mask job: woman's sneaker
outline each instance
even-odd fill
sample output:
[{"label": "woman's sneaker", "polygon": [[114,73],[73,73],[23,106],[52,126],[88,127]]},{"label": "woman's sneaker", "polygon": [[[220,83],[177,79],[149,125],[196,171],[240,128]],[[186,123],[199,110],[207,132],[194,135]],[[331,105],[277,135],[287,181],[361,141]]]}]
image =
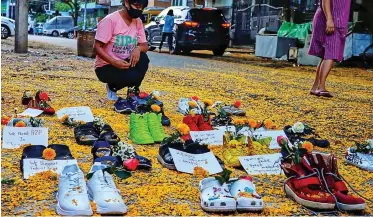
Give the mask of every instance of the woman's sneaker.
[{"label": "woman's sneaker", "polygon": [[132,106],[130,102],[126,99],[124,99],[120,97],[119,96],[117,100],[114,104],[114,110],[119,113],[128,114],[129,114],[135,111]]},{"label": "woman's sneaker", "polygon": [[92,177],[88,181],[88,188],[89,200],[96,202],[97,212],[99,214],[123,214],[127,212],[127,208],[118,190],[115,185],[114,181],[111,175],[107,172],[102,170],[106,167],[100,164],[96,163],[92,167],[90,173],[93,173]]},{"label": "woman's sneaker", "polygon": [[373,171],[373,141],[370,145],[369,140],[364,144],[358,144],[358,147],[351,147],[347,150],[345,158],[345,161],[362,169],[368,170],[369,171]]},{"label": "woman's sneaker", "polygon": [[93,214],[88,197],[87,191],[87,187],[85,182],[83,173],[76,164],[65,166],[65,167],[59,176],[59,183],[57,196],[57,206],[56,210],[57,214],[62,215],[74,216],[91,215]]}]

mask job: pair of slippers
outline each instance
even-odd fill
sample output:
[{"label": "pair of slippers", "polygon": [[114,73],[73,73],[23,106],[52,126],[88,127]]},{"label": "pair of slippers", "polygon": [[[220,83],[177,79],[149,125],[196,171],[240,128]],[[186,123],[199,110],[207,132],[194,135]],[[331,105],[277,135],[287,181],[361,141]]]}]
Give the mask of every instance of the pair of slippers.
[{"label": "pair of slippers", "polygon": [[246,177],[236,178],[230,179],[228,183],[221,184],[215,177],[206,178],[200,181],[199,187],[200,191],[201,207],[204,211],[211,212],[233,212],[237,211],[241,212],[250,211],[262,211],[264,208],[264,200],[260,197],[256,191],[256,188],[252,181],[251,177]]},{"label": "pair of slippers", "polygon": [[[100,162],[105,165],[119,167],[123,165],[123,160],[118,156],[112,156],[113,152],[111,147],[109,143],[105,140],[99,139],[94,144],[91,150],[92,156],[93,154],[93,159],[94,163],[96,162]],[[136,169],[150,169],[152,168],[152,164],[150,160],[144,157],[140,156],[135,152],[133,157],[137,159],[139,163]]]},{"label": "pair of slippers", "polygon": [[82,125],[75,128],[74,129],[74,135],[77,143],[81,145],[93,145],[97,140],[101,139],[105,140],[110,144],[114,145],[120,141],[120,139],[116,133],[113,130],[110,125],[106,124],[104,126],[102,130],[100,131],[94,127],[94,126],[93,122],[86,122],[88,123]]}]

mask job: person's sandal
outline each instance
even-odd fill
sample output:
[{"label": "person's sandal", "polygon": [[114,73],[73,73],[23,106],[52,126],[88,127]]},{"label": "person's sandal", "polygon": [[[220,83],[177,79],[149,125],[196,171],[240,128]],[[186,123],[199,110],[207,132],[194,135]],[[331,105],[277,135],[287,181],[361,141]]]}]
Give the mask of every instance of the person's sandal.
[{"label": "person's sandal", "polygon": [[328,97],[326,98],[331,98],[334,96],[332,95],[327,91],[319,91],[315,93],[318,95],[316,96]]}]

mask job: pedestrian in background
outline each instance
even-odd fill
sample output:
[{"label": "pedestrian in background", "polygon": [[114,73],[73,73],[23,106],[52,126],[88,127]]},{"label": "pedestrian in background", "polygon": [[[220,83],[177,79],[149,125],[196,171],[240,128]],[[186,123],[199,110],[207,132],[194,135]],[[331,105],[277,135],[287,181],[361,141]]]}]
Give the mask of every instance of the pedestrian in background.
[{"label": "pedestrian in background", "polygon": [[319,6],[315,14],[313,21],[313,26],[312,37],[309,52],[310,55],[317,56],[322,59],[317,67],[315,80],[309,94],[318,96],[333,97],[327,90],[325,86],[326,79],[334,64],[334,61],[342,61],[345,43],[345,39],[348,31],[348,24],[351,4],[351,0],[319,0]]},{"label": "pedestrian in background", "polygon": [[163,28],[162,35],[162,39],[159,48],[159,53],[160,53],[164,42],[166,37],[168,37],[168,41],[169,51],[171,54],[172,50],[173,34],[174,20],[174,16],[172,8],[171,11],[170,9],[165,17],[165,22]]}]

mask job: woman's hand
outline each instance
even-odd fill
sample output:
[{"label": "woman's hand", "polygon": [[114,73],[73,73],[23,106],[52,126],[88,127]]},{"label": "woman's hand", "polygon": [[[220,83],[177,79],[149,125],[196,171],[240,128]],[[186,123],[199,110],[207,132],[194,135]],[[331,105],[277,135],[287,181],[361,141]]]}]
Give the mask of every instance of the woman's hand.
[{"label": "woman's hand", "polygon": [[116,68],[123,69],[128,69],[130,67],[130,63],[127,62],[123,60],[116,60],[112,62],[112,65],[116,67]]},{"label": "woman's hand", "polygon": [[326,32],[327,34],[331,34],[333,33],[335,28],[334,24],[333,19],[328,19],[326,23]]},{"label": "woman's hand", "polygon": [[138,63],[140,56],[140,49],[141,48],[137,47],[132,51],[130,58],[130,63],[129,63],[131,67],[133,67]]}]

